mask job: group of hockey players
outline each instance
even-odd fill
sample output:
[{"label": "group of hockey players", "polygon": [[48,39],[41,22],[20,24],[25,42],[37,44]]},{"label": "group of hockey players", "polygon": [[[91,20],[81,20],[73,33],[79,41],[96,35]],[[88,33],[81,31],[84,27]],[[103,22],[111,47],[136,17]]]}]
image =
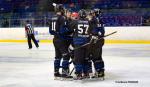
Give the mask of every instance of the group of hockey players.
[{"label": "group of hockey players", "polygon": [[[60,77],[65,79],[72,78],[75,80],[80,80],[88,78],[99,78],[104,77],[104,62],[102,58],[102,48],[104,44],[104,39],[103,37],[105,33],[104,26],[104,24],[101,19],[100,16],[101,13],[99,9],[94,9],[90,11],[85,11],[87,10],[82,9],[78,12],[73,12],[69,10],[65,10],[62,5],[58,5],[56,9],[56,14],[50,19],[49,24],[49,30],[50,34],[54,36],[53,41],[53,42],[55,49],[54,71],[54,77],[56,78],[60,78]],[[75,71],[75,76],[70,75],[70,70],[69,66],[71,62],[72,63],[73,63]],[[92,68],[94,65],[94,71],[91,70],[93,70]],[[72,50],[70,47],[71,45],[73,48]],[[60,73],[60,69],[62,70]]]}]

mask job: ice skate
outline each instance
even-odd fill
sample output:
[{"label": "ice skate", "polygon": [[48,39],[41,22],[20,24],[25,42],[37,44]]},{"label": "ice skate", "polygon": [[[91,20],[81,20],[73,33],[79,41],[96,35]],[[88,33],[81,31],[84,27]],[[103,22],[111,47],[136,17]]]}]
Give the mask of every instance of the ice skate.
[{"label": "ice skate", "polygon": [[73,75],[72,77],[69,73],[69,70],[66,70],[62,69],[62,73],[61,77],[62,79],[60,80],[73,80]]},{"label": "ice skate", "polygon": [[54,75],[54,80],[61,80],[61,76],[62,76],[59,72],[55,72]]},{"label": "ice skate", "polygon": [[91,79],[96,80],[105,80],[104,75],[105,77],[104,71],[99,71],[101,72],[96,72],[94,76],[93,75]]},{"label": "ice skate", "polygon": [[72,79],[77,80],[82,80],[83,78],[82,74],[76,74],[76,76]]}]

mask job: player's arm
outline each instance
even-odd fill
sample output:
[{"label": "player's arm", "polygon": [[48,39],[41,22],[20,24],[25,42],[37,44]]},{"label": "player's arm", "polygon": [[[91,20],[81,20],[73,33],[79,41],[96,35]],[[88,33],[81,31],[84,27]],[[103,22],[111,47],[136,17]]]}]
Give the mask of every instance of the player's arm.
[{"label": "player's arm", "polygon": [[101,36],[104,36],[105,34],[105,24],[101,16],[99,19],[99,24],[101,25],[100,28]]},{"label": "player's arm", "polygon": [[62,35],[66,35],[67,34],[69,30],[67,25],[67,21],[66,21],[65,17],[61,16],[63,17],[60,17],[59,21],[60,29],[59,33]]},{"label": "player's arm", "polygon": [[105,33],[104,26],[103,22],[97,19],[95,19],[94,22],[94,24],[96,24],[95,28],[92,30],[92,34],[95,36],[101,37],[104,36]]},{"label": "player's arm", "polygon": [[25,38],[27,38],[27,26],[25,26]]}]

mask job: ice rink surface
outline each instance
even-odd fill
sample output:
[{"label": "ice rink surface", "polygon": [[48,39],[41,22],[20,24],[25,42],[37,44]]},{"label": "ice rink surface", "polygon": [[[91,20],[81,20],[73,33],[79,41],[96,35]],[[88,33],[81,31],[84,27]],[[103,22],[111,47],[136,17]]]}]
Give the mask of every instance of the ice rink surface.
[{"label": "ice rink surface", "polygon": [[53,70],[54,50],[53,45],[50,43],[45,44],[47,43],[40,44],[40,48],[38,49],[37,50],[34,46],[32,50],[28,50],[28,48],[27,43],[0,43],[0,87],[150,87],[150,45],[138,44],[131,44],[133,45],[127,44],[106,44],[103,48],[103,58],[105,62],[106,76],[104,81],[62,81],[54,80],[53,75]]}]

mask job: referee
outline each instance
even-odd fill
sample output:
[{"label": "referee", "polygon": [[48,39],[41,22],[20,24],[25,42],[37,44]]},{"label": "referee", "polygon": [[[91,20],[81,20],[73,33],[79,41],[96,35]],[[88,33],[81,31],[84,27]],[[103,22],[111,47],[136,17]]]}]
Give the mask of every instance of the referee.
[{"label": "referee", "polygon": [[32,45],[31,40],[32,39],[34,43],[37,48],[39,47],[37,40],[35,38],[34,33],[34,29],[30,23],[29,24],[29,20],[27,20],[26,23],[25,27],[25,31],[28,42],[29,49],[32,49]]}]

